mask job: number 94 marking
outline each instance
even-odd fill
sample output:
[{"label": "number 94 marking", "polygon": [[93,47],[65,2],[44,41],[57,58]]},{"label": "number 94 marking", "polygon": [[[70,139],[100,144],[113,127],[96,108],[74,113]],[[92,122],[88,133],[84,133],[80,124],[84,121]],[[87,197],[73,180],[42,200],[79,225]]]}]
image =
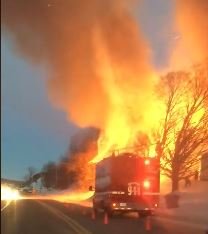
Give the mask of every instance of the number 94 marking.
[{"label": "number 94 marking", "polygon": [[134,196],[139,195],[140,195],[140,184],[136,182],[130,182],[132,183],[128,183],[128,194],[129,196],[136,195]]}]

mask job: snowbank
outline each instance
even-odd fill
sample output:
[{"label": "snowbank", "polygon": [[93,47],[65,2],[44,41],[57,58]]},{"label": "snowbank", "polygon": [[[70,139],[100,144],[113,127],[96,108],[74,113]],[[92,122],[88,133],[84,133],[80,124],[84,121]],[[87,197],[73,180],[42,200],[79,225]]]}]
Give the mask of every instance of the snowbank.
[{"label": "snowbank", "polygon": [[157,215],[173,218],[186,220],[187,221],[198,223],[208,224],[208,181],[196,181],[198,182],[193,182],[192,186],[187,189],[183,189],[179,194],[180,198],[179,203],[179,207],[174,209],[168,209],[167,210],[165,201],[164,196],[161,196],[160,208],[157,211]]}]

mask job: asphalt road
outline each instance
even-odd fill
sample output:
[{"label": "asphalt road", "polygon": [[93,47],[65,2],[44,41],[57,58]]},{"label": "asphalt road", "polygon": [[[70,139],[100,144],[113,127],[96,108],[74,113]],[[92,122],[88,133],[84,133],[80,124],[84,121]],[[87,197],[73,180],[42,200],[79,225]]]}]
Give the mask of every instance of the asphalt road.
[{"label": "asphalt road", "polygon": [[[204,229],[192,223],[188,223],[184,221],[175,221],[170,219],[160,218],[152,218],[148,220],[144,219],[139,219],[133,214],[122,216],[118,215],[108,220],[108,224],[104,224],[103,214],[101,214],[93,220],[91,214],[91,209],[81,206],[69,204],[65,204],[53,201],[27,200],[20,200],[15,202],[11,202],[8,206],[1,211],[1,233],[4,234],[91,234],[134,234],[138,233],[143,234],[147,233],[156,234],[206,234]],[[1,207],[2,209],[6,203],[1,203]]]}]

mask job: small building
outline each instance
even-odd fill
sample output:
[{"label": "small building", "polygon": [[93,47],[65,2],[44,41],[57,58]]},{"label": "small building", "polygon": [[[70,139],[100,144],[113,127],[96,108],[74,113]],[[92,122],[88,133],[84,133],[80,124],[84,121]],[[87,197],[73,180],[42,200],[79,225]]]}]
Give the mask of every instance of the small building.
[{"label": "small building", "polygon": [[206,152],[206,153],[202,155],[201,160],[201,165],[200,176],[200,180],[204,181],[207,180],[208,182],[208,152]]}]

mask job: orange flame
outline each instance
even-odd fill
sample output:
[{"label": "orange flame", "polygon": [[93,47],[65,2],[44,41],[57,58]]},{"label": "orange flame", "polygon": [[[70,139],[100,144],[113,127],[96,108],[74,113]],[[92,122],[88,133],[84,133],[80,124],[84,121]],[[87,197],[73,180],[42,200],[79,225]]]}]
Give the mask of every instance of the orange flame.
[{"label": "orange flame", "polygon": [[100,32],[97,30],[95,42],[97,57],[97,72],[102,78],[103,84],[111,104],[108,113],[105,126],[98,143],[99,153],[91,162],[97,162],[107,156],[112,150],[125,148],[126,147],[133,147],[137,138],[138,132],[144,132],[151,137],[153,129],[157,128],[163,111],[163,106],[156,97],[153,90],[158,78],[154,72],[149,68],[144,66],[140,69],[132,69],[135,67],[129,66],[121,66],[112,60],[109,54]]}]

